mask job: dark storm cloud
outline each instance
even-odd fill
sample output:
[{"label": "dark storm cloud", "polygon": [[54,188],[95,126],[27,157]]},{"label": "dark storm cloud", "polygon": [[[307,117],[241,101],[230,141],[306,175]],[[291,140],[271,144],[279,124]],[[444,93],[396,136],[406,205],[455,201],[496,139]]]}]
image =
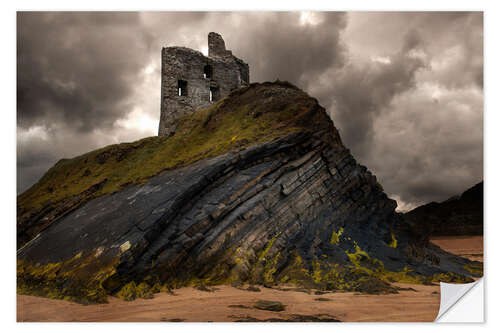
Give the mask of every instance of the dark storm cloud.
[{"label": "dark storm cloud", "polygon": [[[185,45],[196,48],[195,41],[201,40],[205,45],[207,31],[221,31],[230,47],[251,64],[253,80],[260,81],[278,78],[297,83],[333,65],[341,66],[343,57],[339,34],[346,24],[346,13],[316,13],[318,22],[315,26],[300,24],[300,12],[285,13],[146,13],[142,21],[139,13],[30,13],[18,13],[18,48],[18,125],[26,129],[36,124],[52,127],[54,123],[60,123],[75,130],[86,132],[101,128],[110,128],[118,118],[123,117],[126,104],[138,79],[138,74],[153,59],[156,63],[161,45]],[[233,28],[235,18],[238,25],[245,28],[245,38],[241,38],[241,30]]]},{"label": "dark storm cloud", "polygon": [[[122,114],[124,101],[133,86],[133,74],[144,66],[143,60],[147,54],[148,34],[137,28],[140,20],[136,13],[19,13],[17,22],[18,28],[18,39],[17,43],[18,63],[17,71],[18,83],[18,125],[26,129],[35,124],[51,127],[55,123],[60,123],[77,131],[90,131],[96,128],[111,127],[116,118]],[[135,35],[133,44],[129,35]]]},{"label": "dark storm cloud", "polygon": [[343,41],[348,45],[349,53],[345,66],[339,69],[328,69],[316,83],[312,82],[308,88],[329,110],[345,144],[350,148],[357,159],[374,171],[387,193],[398,200],[403,210],[431,200],[443,200],[464,190],[482,180],[482,115],[483,111],[482,80],[483,62],[482,13],[355,13],[349,15],[349,22]]},{"label": "dark storm cloud", "polygon": [[56,151],[52,145],[51,147],[50,142],[39,137],[33,139],[30,134],[26,133],[24,137],[18,137],[17,148],[17,168],[18,172],[17,179],[17,185],[18,189],[26,187],[26,185],[35,183],[41,175],[57,161],[61,157],[57,155],[61,152],[60,151]]},{"label": "dark storm cloud", "polygon": [[[480,90],[440,90],[439,86],[432,85],[425,89],[410,91],[397,97],[375,123],[375,137],[367,162],[374,170],[388,192],[398,196],[403,202],[416,204],[431,201],[439,201],[462,192],[467,188],[482,180],[483,174],[482,170],[483,160],[482,144],[483,98]],[[428,95],[437,92],[435,97]]]},{"label": "dark storm cloud", "polygon": [[415,19],[416,23],[425,34],[425,38],[435,41],[434,45],[431,45],[429,52],[434,55],[445,53],[452,59],[449,59],[450,63],[446,64],[435,62],[433,70],[441,84],[453,89],[461,88],[474,85],[482,89],[483,85],[483,15],[479,12],[472,13],[466,12],[450,13],[428,13],[425,15],[421,14]]},{"label": "dark storm cloud", "polygon": [[333,104],[331,110],[333,118],[340,124],[342,137],[352,150],[362,157],[366,155],[366,151],[371,149],[369,144],[372,140],[374,133],[373,125],[375,120],[395,96],[415,86],[415,73],[426,66],[425,61],[415,55],[422,43],[417,33],[413,31],[406,35],[402,48],[395,54],[387,58],[386,62],[376,61],[362,66],[350,65],[335,73],[335,79],[332,83]]},{"label": "dark storm cloud", "polygon": [[18,19],[18,189],[25,189],[59,158],[70,157],[107,144],[133,140],[156,133],[156,125],[143,128],[139,124],[145,119],[154,124],[159,117],[160,47],[177,45],[198,49],[205,47],[209,30],[223,34],[227,48],[250,64],[251,81],[288,80],[316,97],[329,112],[345,143],[359,161],[372,169],[388,193],[399,201],[404,209],[429,200],[441,200],[458,193],[482,178],[482,121],[483,21],[481,13],[311,12],[178,12],[172,13],[147,12],[143,13],[20,13]]},{"label": "dark storm cloud", "polygon": [[301,22],[301,14],[296,12],[289,13],[268,13],[263,15],[253,14],[247,22],[249,31],[248,38],[240,39],[236,42],[237,50],[246,56],[252,69],[252,79],[258,82],[277,79],[290,81],[306,89],[310,80],[316,77],[326,69],[339,67],[343,65],[346,50],[340,39],[340,33],[347,25],[347,15],[343,13],[328,12],[324,13],[316,13],[310,19],[313,23],[309,23],[304,18]]},{"label": "dark storm cloud", "polygon": [[[188,23],[182,23],[187,17],[180,19],[175,14],[165,15],[149,13],[147,17],[149,28],[155,31],[157,39],[162,42],[157,45],[183,45],[194,48],[200,45],[206,45],[207,31],[216,31],[223,35],[227,48],[233,50],[234,54],[248,62],[251,69],[251,81],[258,82],[280,79],[287,80],[305,88],[312,77],[317,76],[326,69],[343,65],[347,47],[341,41],[341,33],[347,24],[347,14],[339,12],[321,12],[311,13],[307,18],[299,12],[216,12],[197,17]],[[172,27],[175,31],[169,35],[165,35],[164,31],[172,31]],[[169,17],[175,17],[176,21],[172,22]],[[191,15],[200,15],[198,12]]]}]

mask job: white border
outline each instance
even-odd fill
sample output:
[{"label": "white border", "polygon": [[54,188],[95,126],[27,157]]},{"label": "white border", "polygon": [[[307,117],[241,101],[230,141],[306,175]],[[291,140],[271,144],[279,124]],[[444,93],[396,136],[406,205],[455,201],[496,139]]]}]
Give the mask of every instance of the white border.
[{"label": "white border", "polygon": [[[341,329],[381,332],[404,329],[405,333],[432,330],[451,329],[455,332],[468,332],[483,328],[491,329],[499,323],[498,309],[492,304],[499,293],[498,283],[489,283],[486,290],[486,325],[428,325],[424,328],[421,324],[368,324],[345,324],[325,325],[310,323],[301,325],[255,324],[167,324],[82,324],[16,324],[15,289],[15,235],[16,155],[15,134],[16,58],[15,54],[16,44],[16,10],[203,10],[359,10],[363,11],[376,10],[485,10],[485,113],[484,117],[485,181],[485,271],[489,281],[498,281],[498,265],[488,265],[488,258],[495,259],[498,255],[498,241],[494,242],[494,237],[500,237],[500,218],[496,204],[500,198],[499,187],[500,167],[498,151],[500,106],[498,102],[498,91],[500,84],[498,78],[500,74],[498,36],[500,32],[500,16],[498,10],[498,1],[423,0],[415,1],[362,1],[358,0],[344,1],[269,1],[255,0],[247,2],[227,1],[193,1],[165,2],[146,0],[138,2],[88,0],[84,1],[53,0],[37,1],[2,2],[1,19],[2,48],[1,57],[2,70],[1,82],[2,104],[1,139],[3,150],[1,166],[2,191],[0,200],[2,216],[1,242],[3,258],[1,280],[3,288],[1,313],[3,328],[6,332],[12,330],[45,332],[82,332],[118,329],[122,332],[135,332],[141,327],[147,325],[147,330],[169,331],[176,330],[199,332],[252,332],[256,330],[265,330],[274,331],[282,329],[292,332],[300,332],[305,329],[317,331],[329,331]],[[490,317],[488,309],[493,309]]]}]

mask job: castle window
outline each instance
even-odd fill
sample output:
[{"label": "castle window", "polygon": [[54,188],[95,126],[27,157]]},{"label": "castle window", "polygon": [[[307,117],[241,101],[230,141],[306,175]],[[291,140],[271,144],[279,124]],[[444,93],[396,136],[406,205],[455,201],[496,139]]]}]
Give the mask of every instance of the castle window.
[{"label": "castle window", "polygon": [[182,80],[178,80],[178,96],[187,96],[187,81]]},{"label": "castle window", "polygon": [[204,68],[204,78],[206,78],[211,79],[213,76],[213,70],[212,66],[208,65],[205,65]]},{"label": "castle window", "polygon": [[209,101],[211,102],[215,101],[219,99],[219,89],[216,87],[210,87],[209,96]]}]

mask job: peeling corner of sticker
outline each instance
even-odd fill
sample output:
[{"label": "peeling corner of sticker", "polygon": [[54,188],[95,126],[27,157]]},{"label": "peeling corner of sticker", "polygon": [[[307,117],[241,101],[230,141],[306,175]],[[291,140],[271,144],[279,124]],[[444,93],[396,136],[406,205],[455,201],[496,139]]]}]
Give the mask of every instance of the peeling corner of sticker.
[{"label": "peeling corner of sticker", "polygon": [[[460,302],[462,298],[472,290],[478,283],[482,283],[482,279],[481,279],[474,282],[465,284],[452,284],[448,283],[440,282],[440,305],[439,312],[434,322],[447,322],[447,320],[443,320],[443,316],[448,313],[452,309],[454,308],[456,304]],[[463,322],[468,322],[464,320]]]}]

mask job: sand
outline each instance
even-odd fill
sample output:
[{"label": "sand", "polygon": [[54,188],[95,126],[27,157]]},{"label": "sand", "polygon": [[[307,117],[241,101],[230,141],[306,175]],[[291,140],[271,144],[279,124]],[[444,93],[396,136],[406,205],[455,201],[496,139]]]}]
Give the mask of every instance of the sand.
[{"label": "sand", "polygon": [[[109,297],[109,303],[86,306],[70,302],[23,295],[17,295],[17,320],[29,322],[54,321],[113,322],[145,322],[170,321],[207,322],[211,321],[222,322],[245,320],[255,318],[259,320],[273,319],[288,319],[296,315],[310,315],[323,318],[334,318],[341,321],[372,322],[376,321],[417,322],[433,321],[438,312],[440,299],[439,286],[430,286],[396,283],[396,287],[415,289],[401,291],[397,294],[381,295],[366,295],[349,292],[339,292],[316,295],[313,289],[310,293],[294,290],[280,290],[260,287],[260,292],[249,291],[227,286],[219,286],[212,292],[202,291],[192,288],[182,288],[175,291],[175,295],[165,293],[155,294],[154,299],[139,299],[132,302],[126,302],[114,297]],[[438,237],[432,241],[446,250],[476,260],[482,260],[482,237]],[[251,306],[258,300],[279,301],[287,307],[283,312],[275,312],[255,309]],[[294,289],[290,286],[280,289]]]},{"label": "sand", "polygon": [[455,237],[435,237],[431,239],[433,243],[448,251],[453,253],[475,261],[483,261],[483,236],[457,236]]}]

